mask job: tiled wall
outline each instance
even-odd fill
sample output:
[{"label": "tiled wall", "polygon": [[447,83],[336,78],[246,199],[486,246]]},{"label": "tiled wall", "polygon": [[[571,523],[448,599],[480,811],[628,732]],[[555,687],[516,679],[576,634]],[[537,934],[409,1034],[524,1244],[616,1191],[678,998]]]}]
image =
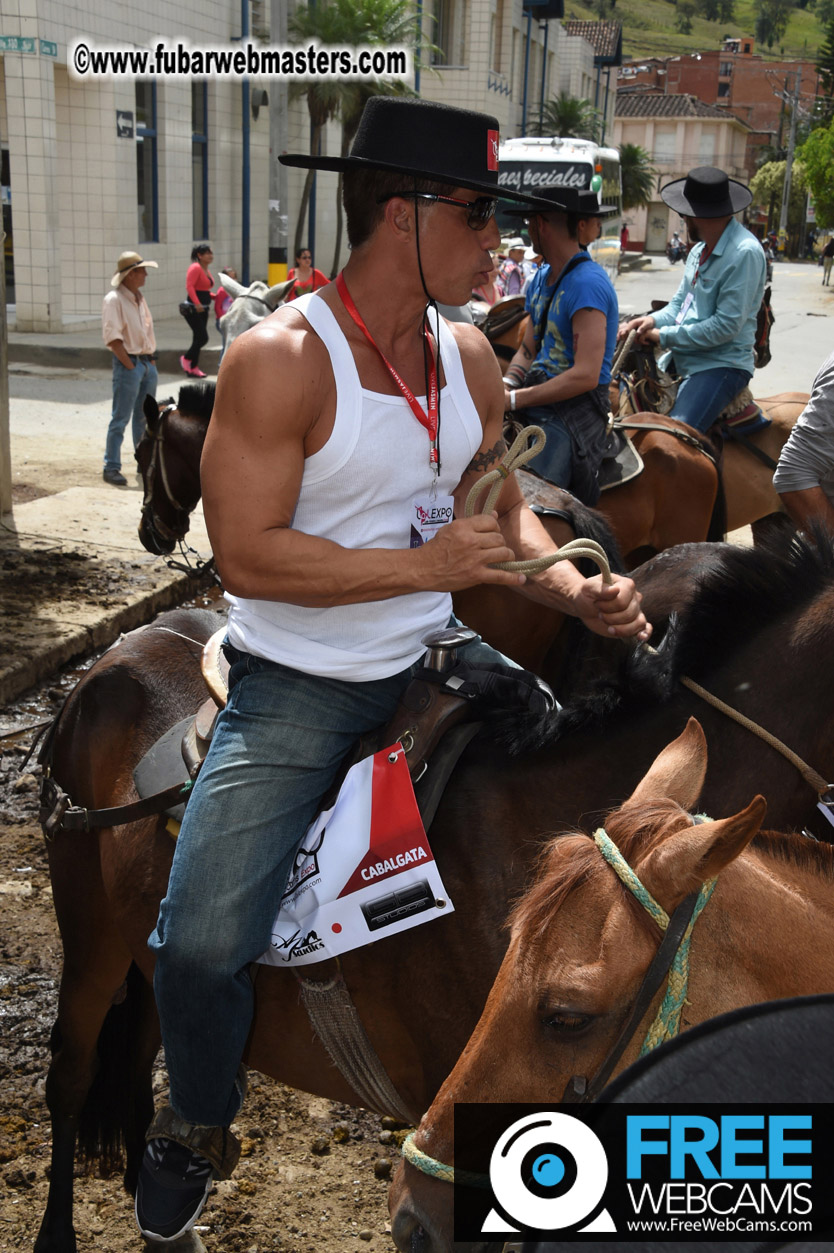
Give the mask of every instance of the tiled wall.
[{"label": "tiled wall", "polygon": [[[172,316],[185,293],[184,280],[193,244],[191,190],[191,91],[187,79],[157,82],[159,242],[138,244],[135,141],[116,137],[116,109],[136,114],[134,81],[73,80],[66,68],[67,43],[84,35],[97,45],[148,46],[159,37],[186,38],[194,44],[227,46],[238,32],[239,8],[228,0],[185,0],[175,10],[162,0],[112,4],[104,0],[3,0],[2,34],[46,39],[58,44],[58,56],[6,52],[2,57],[0,137],[9,146],[11,167],[17,330],[58,330],[96,323],[119,253],[132,248],[159,262],[159,271],[149,271],[146,293],[155,317]],[[213,80],[208,87],[209,228],[217,270],[229,264],[241,271],[242,184],[241,83]],[[269,111],[262,108],[257,121],[250,117],[250,277],[267,276]]]}]

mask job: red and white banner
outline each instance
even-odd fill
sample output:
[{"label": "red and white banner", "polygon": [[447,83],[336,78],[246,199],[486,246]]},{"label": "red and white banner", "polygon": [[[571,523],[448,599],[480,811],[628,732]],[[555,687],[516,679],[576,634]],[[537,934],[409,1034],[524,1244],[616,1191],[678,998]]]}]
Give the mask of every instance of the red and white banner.
[{"label": "red and white banner", "polygon": [[402,745],[397,744],[351,766],[333,808],[322,812],[309,829],[301,845],[273,929],[271,948],[258,960],[277,966],[312,964],[454,912],[454,908],[443,885],[419,813]]}]

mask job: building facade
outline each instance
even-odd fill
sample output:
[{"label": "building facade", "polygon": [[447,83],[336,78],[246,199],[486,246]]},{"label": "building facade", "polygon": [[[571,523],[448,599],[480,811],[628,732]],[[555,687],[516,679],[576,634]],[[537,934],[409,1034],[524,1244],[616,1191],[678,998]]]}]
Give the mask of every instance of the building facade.
[{"label": "building facade", "polygon": [[713,165],[725,170],[730,177],[746,181],[745,163],[749,126],[720,106],[704,103],[694,95],[666,95],[619,90],[617,95],[614,131],[614,145],[635,144],[647,151],[657,172],[654,195],[648,206],[627,210],[625,217],[630,236],[629,248],[662,253],[674,230],[683,231],[680,219],[660,198],[659,189],[668,182],[686,176],[689,170],[700,165]]},{"label": "building facade", "polygon": [[[278,220],[292,256],[306,173],[295,169],[282,173],[283,203],[274,193],[278,152],[309,150],[311,130],[307,102],[270,80],[251,80],[247,97],[239,79],[166,76],[73,77],[67,51],[80,38],[96,48],[147,49],[162,41],[233,49],[243,34],[241,0],[183,0],[174,8],[163,0],[113,4],[112,0],[2,0],[0,31],[0,159],[8,293],[17,330],[57,331],[96,325],[119,253],[131,249],[158,263],[146,290],[155,316],[172,315],[185,294],[184,280],[193,244],[210,239],[215,253],[214,273],[231,264],[243,278],[248,254],[250,279],[267,278],[270,268],[270,212]],[[605,139],[612,142],[615,96],[608,79],[620,55],[616,23],[578,23],[574,34],[557,20],[529,17],[519,0],[423,0],[422,40],[438,47],[408,84],[426,98],[496,114],[504,138],[524,134],[543,101],[564,91],[587,99],[605,114]],[[328,273],[347,258],[344,243],[337,253],[336,175],[316,176],[313,213],[300,230],[302,242],[314,246],[316,264]],[[275,43],[279,5],[283,25],[296,0],[249,0],[244,13],[253,40]],[[323,132],[321,152],[340,152],[341,127],[334,121]]]}]

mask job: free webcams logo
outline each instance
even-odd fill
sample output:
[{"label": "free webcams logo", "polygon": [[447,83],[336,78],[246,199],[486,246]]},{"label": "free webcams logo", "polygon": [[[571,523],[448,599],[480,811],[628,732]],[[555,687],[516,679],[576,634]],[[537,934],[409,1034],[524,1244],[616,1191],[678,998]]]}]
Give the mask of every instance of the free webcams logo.
[{"label": "free webcams logo", "polygon": [[687,1243],[713,1239],[748,1240],[826,1234],[834,1227],[834,1192],[826,1185],[834,1136],[834,1103],[813,1105],[774,1103],[760,1110],[749,1104],[680,1106],[615,1103],[545,1108],[515,1104],[458,1104],[455,1109],[455,1166],[462,1180],[454,1188],[454,1228],[457,1241],[515,1235],[608,1241],[650,1239]]},{"label": "free webcams logo", "polygon": [[608,1165],[605,1149],[593,1131],[582,1122],[566,1113],[529,1114],[517,1120],[501,1135],[493,1150],[488,1173],[496,1205],[487,1216],[481,1231],[494,1234],[533,1228],[549,1232],[572,1228],[585,1231],[616,1231],[609,1212],[600,1208],[608,1179]]}]

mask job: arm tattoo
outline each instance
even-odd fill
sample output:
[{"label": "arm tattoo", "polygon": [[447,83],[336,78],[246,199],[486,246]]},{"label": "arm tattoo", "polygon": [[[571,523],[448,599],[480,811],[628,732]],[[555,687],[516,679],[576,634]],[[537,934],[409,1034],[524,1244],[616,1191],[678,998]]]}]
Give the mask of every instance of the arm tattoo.
[{"label": "arm tattoo", "polygon": [[503,456],[507,449],[504,439],[500,438],[491,449],[477,453],[467,468],[467,473],[477,473],[486,472],[497,461]]},{"label": "arm tattoo", "polygon": [[526,344],[522,344],[521,349],[523,356],[528,360],[532,359],[533,354]]}]

